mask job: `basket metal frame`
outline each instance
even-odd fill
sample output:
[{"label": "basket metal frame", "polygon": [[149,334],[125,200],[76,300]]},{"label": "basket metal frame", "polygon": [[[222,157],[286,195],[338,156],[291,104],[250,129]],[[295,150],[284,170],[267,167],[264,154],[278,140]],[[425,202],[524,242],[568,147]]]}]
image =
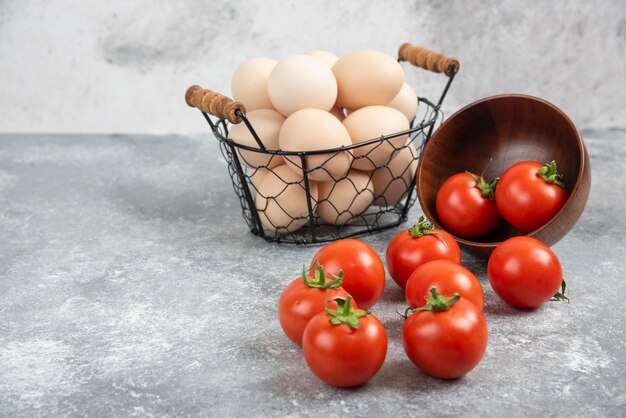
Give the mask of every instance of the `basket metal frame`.
[{"label": "basket metal frame", "polygon": [[[338,153],[378,143],[408,134],[412,141],[420,134],[426,132],[420,146],[416,145],[417,157],[430,138],[438,120],[443,118],[442,105],[456,74],[455,67],[450,67],[447,82],[436,104],[423,97],[418,97],[418,109],[420,104],[428,106],[422,121],[416,124],[416,118],[411,122],[410,129],[400,132],[375,138],[347,146],[330,149],[310,151],[288,151],[267,149],[259,137],[254,128],[243,112],[236,112],[250,132],[258,146],[257,148],[237,143],[228,137],[228,125],[225,119],[213,118],[205,112],[201,111],[216,138],[220,141],[223,154],[229,165],[233,167],[238,180],[242,190],[243,196],[237,188],[237,184],[233,181],[234,190],[240,198],[242,207],[242,214],[247,222],[252,233],[270,242],[299,244],[303,245],[314,244],[321,244],[343,238],[347,238],[371,234],[394,227],[406,221],[409,210],[417,199],[414,195],[415,183],[415,178],[413,177],[406,196],[396,205],[380,212],[381,216],[386,213],[395,213],[398,217],[394,221],[378,224],[378,215],[373,228],[368,224],[354,231],[339,232],[325,236],[316,235],[316,216],[310,200],[310,183],[306,160],[306,156]],[[266,232],[255,207],[255,200],[249,186],[250,178],[245,173],[239,158],[238,149],[273,155],[299,157],[301,165],[308,209],[308,232],[299,234],[289,233],[292,237],[275,234],[271,235]],[[250,212],[250,220],[246,215],[247,208]]]}]

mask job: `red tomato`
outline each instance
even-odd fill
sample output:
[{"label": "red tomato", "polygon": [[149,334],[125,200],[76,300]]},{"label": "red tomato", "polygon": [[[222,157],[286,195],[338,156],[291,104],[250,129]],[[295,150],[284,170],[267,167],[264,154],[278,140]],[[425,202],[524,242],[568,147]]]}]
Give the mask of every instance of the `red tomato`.
[{"label": "red tomato", "polygon": [[327,309],[313,317],[305,329],[303,340],[303,350],[305,361],[314,374],[323,381],[331,385],[341,387],[350,387],[362,385],[369,381],[378,371],[384,362],[387,351],[387,336],[384,328],[380,321],[368,311],[356,310],[350,306],[350,301],[337,300],[339,306],[337,310]]},{"label": "red tomato", "polygon": [[324,266],[327,273],[338,275],[339,270],[343,270],[343,287],[354,299],[360,308],[369,309],[380,299],[385,287],[386,277],[383,262],[375,251],[367,243],[354,239],[343,239],[328,244],[321,248],[313,258],[310,269],[314,269],[316,261]]},{"label": "red tomato", "polygon": [[494,180],[490,183],[486,183],[482,176],[479,177],[469,172],[464,172],[452,176],[446,180],[437,193],[436,202],[436,212],[443,225],[451,232],[463,238],[476,238],[486,235],[494,229],[501,219],[494,201],[494,189],[499,179]]},{"label": "red tomato", "polygon": [[388,270],[393,279],[400,287],[404,288],[409,277],[415,269],[427,262],[438,259],[448,259],[458,263],[461,263],[461,253],[457,242],[452,236],[443,230],[433,229],[433,225],[422,215],[419,219],[417,224],[410,229],[402,231],[393,238],[389,244],[386,253],[386,261]]},{"label": "red tomato", "polygon": [[561,176],[557,171],[555,161],[545,165],[534,161],[524,161],[513,165],[501,176],[496,191],[496,203],[498,210],[504,219],[517,229],[527,233],[535,230],[542,226],[552,219],[564,205],[569,195],[563,184],[558,180]]},{"label": "red tomato", "polygon": [[512,306],[522,308],[534,308],[540,306],[553,297],[562,284],[562,269],[558,259],[551,249],[537,239],[524,236],[519,236],[508,239],[499,244],[490,256],[488,263],[488,276],[490,283],[496,294]]},{"label": "red tomato", "polygon": [[402,333],[403,345],[408,357],[419,369],[428,374],[439,378],[450,379],[461,377],[474,368],[481,360],[486,350],[488,339],[487,324],[481,310],[468,300],[461,298],[454,302],[458,295],[447,301],[434,289],[429,305],[432,310],[417,310],[410,314],[404,323]]},{"label": "red tomato", "polygon": [[[301,346],[304,330],[310,319],[317,314],[325,311],[324,303],[328,300],[328,307],[333,309],[338,306],[333,300],[337,298],[347,299],[351,296],[341,287],[342,281],[341,277],[337,276],[328,281],[325,278],[323,266],[319,265],[315,270],[315,278],[306,277],[306,272],[303,268],[303,275],[293,281],[283,290],[278,303],[278,318],[285,335],[295,343]],[[357,303],[352,302],[355,309]]]},{"label": "red tomato", "polygon": [[406,285],[405,292],[406,300],[409,306],[415,308],[424,306],[426,302],[425,298],[431,295],[430,290],[434,286],[440,294],[450,294],[458,292],[462,298],[473,303],[481,310],[484,308],[484,297],[483,290],[479,281],[473,273],[458,263],[448,260],[442,259],[428,262],[416,269],[411,275]]}]

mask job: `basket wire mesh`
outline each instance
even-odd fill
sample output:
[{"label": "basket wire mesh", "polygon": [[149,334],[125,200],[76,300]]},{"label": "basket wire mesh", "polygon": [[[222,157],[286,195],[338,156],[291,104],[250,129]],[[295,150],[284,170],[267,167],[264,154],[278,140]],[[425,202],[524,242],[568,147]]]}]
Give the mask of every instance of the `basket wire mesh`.
[{"label": "basket wire mesh", "polygon": [[[418,111],[408,130],[372,139],[349,146],[327,150],[298,152],[266,149],[251,123],[242,112],[237,112],[258,144],[258,148],[240,144],[228,138],[231,124],[225,119],[213,118],[203,111],[202,113],[219,142],[222,155],[227,163],[229,175],[242,209],[243,217],[252,233],[272,242],[302,244],[316,244],[373,233],[394,227],[406,221],[408,212],[415,201],[415,173],[421,150],[435,128],[443,119],[441,106],[456,72],[451,71],[439,100],[435,104],[426,98],[418,98]],[[335,160],[349,158],[349,171],[339,176],[329,168]],[[273,176],[275,185],[271,191],[258,188],[265,176]],[[306,202],[306,209],[294,210],[292,202]],[[311,176],[328,180],[323,182],[312,180]],[[263,164],[258,164],[259,157],[263,157]]]}]

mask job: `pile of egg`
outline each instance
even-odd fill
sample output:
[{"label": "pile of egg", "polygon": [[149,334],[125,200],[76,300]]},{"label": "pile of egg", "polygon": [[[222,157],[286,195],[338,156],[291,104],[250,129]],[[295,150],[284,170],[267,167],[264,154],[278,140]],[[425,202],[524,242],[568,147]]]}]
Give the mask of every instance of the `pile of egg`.
[{"label": "pile of egg", "polygon": [[[268,58],[253,58],[240,65],[233,75],[231,87],[234,100],[243,103],[247,110],[246,116],[266,149],[288,151],[315,151],[338,148],[408,130],[417,110],[417,98],[413,89],[404,82],[404,71],[395,59],[379,51],[363,50],[350,53],[340,58],[326,51],[316,51],[306,54],[290,56],[278,62]],[[341,225],[348,223],[366,211],[369,206],[395,206],[404,196],[416,170],[416,151],[408,135],[399,135],[385,141],[336,153],[307,155],[303,161],[299,156],[283,156],[239,149],[239,160],[251,169],[249,174],[256,193],[256,208],[265,228],[278,233],[292,232],[308,223],[309,203],[319,217],[328,224]],[[229,138],[238,143],[257,148],[257,143],[244,123],[230,127]],[[307,170],[311,202],[307,202],[302,168]]]}]

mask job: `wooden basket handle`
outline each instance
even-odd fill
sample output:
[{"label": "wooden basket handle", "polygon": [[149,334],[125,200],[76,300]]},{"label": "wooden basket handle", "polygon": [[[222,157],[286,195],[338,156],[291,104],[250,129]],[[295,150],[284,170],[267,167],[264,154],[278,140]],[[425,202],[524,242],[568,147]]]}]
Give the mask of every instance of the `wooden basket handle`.
[{"label": "wooden basket handle", "polygon": [[455,57],[448,57],[441,53],[422,47],[408,43],[405,43],[400,46],[398,53],[398,59],[401,61],[406,61],[416,66],[438,73],[443,73],[450,77],[451,76],[459,71],[460,67],[460,61]]},{"label": "wooden basket handle", "polygon": [[229,98],[225,96],[208,89],[204,89],[197,85],[192,85],[187,90],[185,94],[185,102],[191,107],[195,107],[204,112],[220,118],[225,119],[236,125],[242,121],[241,114],[245,115],[246,111],[245,106],[239,102],[235,102]]}]

